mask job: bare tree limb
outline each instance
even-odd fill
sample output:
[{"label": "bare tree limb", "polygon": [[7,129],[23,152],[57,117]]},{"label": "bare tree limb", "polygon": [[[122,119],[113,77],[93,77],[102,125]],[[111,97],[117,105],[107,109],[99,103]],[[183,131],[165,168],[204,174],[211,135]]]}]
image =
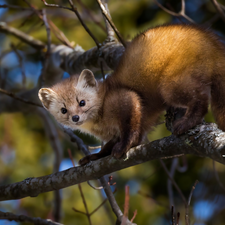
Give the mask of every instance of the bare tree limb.
[{"label": "bare tree limb", "polygon": [[185,223],[186,225],[190,225],[189,212],[189,208],[192,196],[196,186],[198,182],[198,181],[197,179],[192,187],[188,200],[187,205],[185,207]]},{"label": "bare tree limb", "polygon": [[24,89],[25,89],[26,83],[26,77],[24,65],[22,56],[21,55],[14,44],[11,44],[11,47],[17,56],[18,58],[19,64],[21,69],[22,79],[22,84]]},{"label": "bare tree limb", "polygon": [[66,7],[54,4],[49,4],[44,0],[42,0],[47,7],[51,7],[60,8],[66,9],[74,12],[77,17],[84,28],[90,36],[91,36],[95,43],[98,48],[100,47],[100,44],[96,38],[92,33],[90,30],[83,21],[77,9],[74,5],[72,1],[70,0],[68,0],[71,7],[71,8]]},{"label": "bare tree limb", "polygon": [[221,6],[216,0],[211,0],[213,4],[218,12],[220,16],[223,21],[224,23],[225,21],[225,15]]},{"label": "bare tree limb", "polygon": [[0,93],[2,93],[11,97],[24,103],[40,107],[42,107],[42,105],[28,100],[15,95],[14,93],[4,90],[0,88]]},{"label": "bare tree limb", "polygon": [[[104,17],[105,21],[106,29],[107,33],[107,37],[106,42],[116,41],[115,40],[115,34],[113,29],[109,22],[107,21],[106,17]],[[111,18],[111,17],[108,7],[108,3],[107,5],[108,0],[102,0],[102,4],[104,5],[105,9],[106,10],[109,17]]]},{"label": "bare tree limb", "polygon": [[173,16],[179,17],[183,17],[184,18],[190,22],[195,24],[195,22],[189,17],[185,14],[185,2],[186,1],[182,0],[182,5],[181,9],[179,13],[174,12],[170,10],[169,10],[162,5],[156,0],[153,1],[163,10],[169,14]]},{"label": "bare tree limb", "polygon": [[186,199],[179,187],[175,181],[166,167],[165,163],[160,159],[160,162],[164,170],[171,181],[179,194],[185,205],[186,207],[187,203]]},{"label": "bare tree limb", "polygon": [[[167,181],[167,185],[169,200],[170,207],[174,206],[174,199],[172,186],[172,182],[168,177]],[[170,173],[169,173],[171,177],[172,178],[173,178],[178,164],[178,158],[174,158],[172,161],[172,164],[170,169]]]},{"label": "bare tree limb", "polygon": [[225,158],[222,156],[225,155],[225,133],[218,129],[215,124],[211,123],[211,124],[205,124],[199,125],[186,134],[182,135],[178,138],[173,135],[144,145],[140,145],[131,149],[127,154],[128,160],[121,159],[117,160],[111,156],[106,157],[96,161],[93,161],[86,165],[73,168],[42,177],[32,178],[28,178],[20,182],[12,184],[0,186],[0,200],[20,199],[28,196],[35,197],[41,193],[60,189],[89,180],[98,178],[110,173],[154,159],[161,159],[177,157],[186,154],[194,154],[198,156],[209,157],[220,163],[225,164]]},{"label": "bare tree limb", "polygon": [[112,20],[110,15],[109,15],[107,10],[105,6],[103,5],[105,4],[102,4],[101,0],[97,0],[97,1],[102,12],[102,13],[109,23],[117,35],[120,41],[126,49],[127,44],[126,43],[123,39],[120,33],[117,29]]},{"label": "bare tree limb", "polygon": [[10,27],[4,22],[0,22],[0,32],[4,32],[13,35],[22,41],[30,45],[38,50],[40,50],[44,49],[46,45],[42,42],[38,40],[37,40],[30,36],[24,33],[19,30],[15,29],[17,28]]},{"label": "bare tree limb", "polygon": [[0,210],[0,219],[4,219],[8,220],[12,221],[11,220],[19,222],[30,222],[36,225],[62,225],[62,224],[55,222],[54,222],[50,220],[45,220],[40,218],[30,217],[23,215],[17,215],[12,213],[6,212],[1,212]]}]

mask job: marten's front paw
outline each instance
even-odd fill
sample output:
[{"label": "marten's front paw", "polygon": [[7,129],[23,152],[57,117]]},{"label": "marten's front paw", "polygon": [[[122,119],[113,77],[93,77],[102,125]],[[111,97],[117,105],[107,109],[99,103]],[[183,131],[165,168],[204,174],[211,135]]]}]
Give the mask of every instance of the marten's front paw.
[{"label": "marten's front paw", "polygon": [[101,154],[97,153],[96,154],[92,154],[85,157],[79,160],[79,165],[84,165],[90,162],[91,161],[97,160],[103,157]]},{"label": "marten's front paw", "polygon": [[78,163],[80,163],[78,164],[82,166],[90,162],[91,160],[90,159],[90,155],[85,157],[81,159],[80,159]]},{"label": "marten's front paw", "polygon": [[122,157],[125,153],[125,151],[120,142],[118,143],[113,147],[111,155],[116,158],[118,159]]}]

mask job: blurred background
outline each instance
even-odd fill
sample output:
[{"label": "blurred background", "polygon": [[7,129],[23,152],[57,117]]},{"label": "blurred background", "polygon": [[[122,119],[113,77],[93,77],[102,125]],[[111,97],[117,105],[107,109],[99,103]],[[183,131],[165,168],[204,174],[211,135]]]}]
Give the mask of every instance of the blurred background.
[{"label": "blurred background", "polygon": [[[54,154],[45,132],[43,123],[39,116],[29,112],[25,113],[14,112],[9,106],[9,110],[1,110],[0,119],[0,185],[7,184],[21,181],[29,177],[36,177],[50,174],[53,170]],[[168,180],[167,176],[158,160],[156,160],[116,172],[112,174],[115,184],[112,189],[117,189],[115,196],[120,208],[123,209],[125,194],[125,186],[130,185],[130,199],[129,218],[133,217],[133,212],[137,209],[137,215],[134,222],[140,225],[155,224],[153,225],[171,224],[171,211],[170,204],[174,203],[175,213],[180,212],[180,224],[184,224],[185,208],[180,196]],[[188,155],[178,159],[163,160],[187,199],[195,182],[199,181],[193,194],[189,211],[192,224],[198,225],[225,224],[225,190],[218,181],[216,174],[225,186],[225,166],[218,163],[213,164],[211,159]],[[42,68],[43,52],[38,51],[9,34],[0,33],[0,87],[14,93],[35,87]],[[142,31],[155,26],[167,23],[191,23],[184,18],[173,16],[163,10],[152,0],[109,0],[108,6],[113,20],[118,29],[126,40],[130,40]],[[25,1],[7,0],[0,0],[0,22],[6,22],[8,26],[14,27],[46,43],[47,39],[46,30],[41,20],[30,10],[23,9],[28,7]],[[52,8],[46,9],[47,16],[65,35],[74,46],[78,44],[86,51],[96,45],[80,24],[73,12],[64,9]],[[20,200],[0,202],[0,210],[35,217],[48,218],[52,219],[53,199],[53,192],[48,192],[33,198],[28,197]],[[211,1],[207,0],[186,0],[185,14],[198,24],[214,30],[224,41],[225,29],[225,24],[219,15]],[[60,194],[62,199],[62,223],[66,225],[75,224],[90,224],[86,216],[73,210],[73,206],[76,210],[85,211],[78,185],[61,190]],[[87,26],[102,43],[106,37],[104,21],[96,1],[90,0],[73,1]],[[73,166],[67,152],[70,148],[76,165],[79,159],[83,157],[76,146],[72,144],[62,131],[58,127],[57,132],[63,148],[63,159],[59,170],[64,170]],[[82,188],[90,213],[106,199],[103,192],[92,188],[86,183],[81,183]],[[106,225],[115,224],[115,217],[107,201],[100,209],[91,216],[91,224]],[[155,128],[149,135],[151,141],[170,135],[163,123]],[[160,0],[161,5],[174,12],[179,12],[181,8],[181,0]],[[77,133],[88,145],[95,146],[101,143],[89,136]],[[46,8],[43,3],[41,0],[31,0],[31,4],[38,9]],[[18,56],[12,48],[12,44],[16,47],[22,58],[24,68],[22,72]],[[47,2],[67,6],[68,2],[64,0],[55,0]],[[0,220],[0,224],[24,224],[15,222]],[[206,117],[206,121],[213,122],[210,110]],[[61,44],[57,38],[52,34],[52,43]],[[90,181],[96,186],[101,185],[96,181]],[[23,82],[24,72],[26,77],[26,82]],[[219,1],[221,4],[225,5],[225,1]],[[69,77],[66,72],[64,77]],[[6,3],[9,7],[3,7]]]}]

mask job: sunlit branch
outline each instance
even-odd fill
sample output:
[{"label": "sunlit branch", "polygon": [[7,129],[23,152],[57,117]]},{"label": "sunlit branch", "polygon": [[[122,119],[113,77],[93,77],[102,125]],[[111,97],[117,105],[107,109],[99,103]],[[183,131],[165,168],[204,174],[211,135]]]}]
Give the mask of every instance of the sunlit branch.
[{"label": "sunlit branch", "polygon": [[105,7],[102,3],[101,0],[97,0],[97,1],[102,12],[105,17],[113,29],[117,35],[120,41],[126,49],[126,45],[127,45],[125,41],[123,39],[120,33],[114,24],[109,14],[108,13],[108,12]]}]

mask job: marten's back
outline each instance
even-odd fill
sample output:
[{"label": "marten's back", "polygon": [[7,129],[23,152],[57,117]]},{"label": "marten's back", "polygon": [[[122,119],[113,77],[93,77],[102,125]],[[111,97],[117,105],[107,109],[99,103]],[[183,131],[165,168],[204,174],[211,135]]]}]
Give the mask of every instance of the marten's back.
[{"label": "marten's back", "polygon": [[206,79],[210,79],[213,73],[224,71],[225,63],[225,48],[217,36],[210,31],[191,25],[168,25],[166,26],[160,26],[146,31],[136,37],[127,48],[113,76],[116,79],[125,86],[138,92],[145,98],[151,99],[157,97],[161,87],[165,82],[169,83],[184,79],[184,84],[190,79],[193,74],[203,75]]}]

